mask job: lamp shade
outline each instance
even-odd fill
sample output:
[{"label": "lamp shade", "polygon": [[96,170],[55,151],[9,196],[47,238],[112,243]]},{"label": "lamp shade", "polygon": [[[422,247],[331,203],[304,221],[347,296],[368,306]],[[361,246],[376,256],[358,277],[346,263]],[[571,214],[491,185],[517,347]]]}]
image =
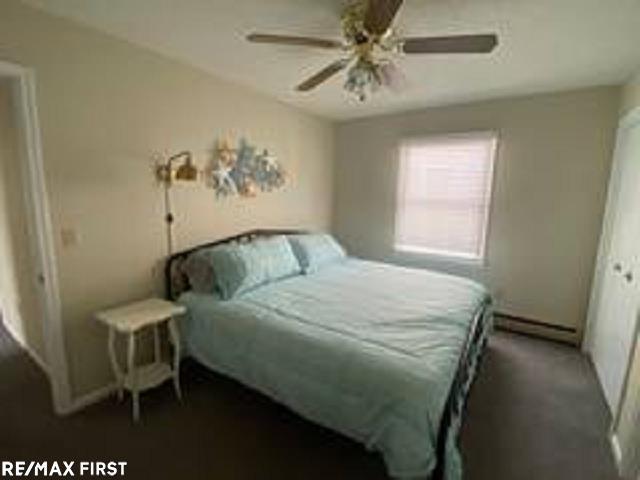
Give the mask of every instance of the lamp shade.
[{"label": "lamp shade", "polygon": [[198,169],[192,164],[191,156],[188,156],[185,162],[177,168],[175,175],[176,180],[185,181],[193,181],[197,180],[198,176]]}]

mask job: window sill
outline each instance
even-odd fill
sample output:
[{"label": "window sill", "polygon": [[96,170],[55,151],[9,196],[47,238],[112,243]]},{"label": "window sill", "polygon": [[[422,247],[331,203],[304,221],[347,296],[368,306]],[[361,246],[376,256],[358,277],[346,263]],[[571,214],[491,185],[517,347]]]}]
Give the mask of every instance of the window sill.
[{"label": "window sill", "polygon": [[433,263],[474,267],[478,268],[486,266],[486,257],[477,257],[445,252],[419,248],[403,246],[394,246],[394,254],[402,257],[420,260],[425,260]]}]

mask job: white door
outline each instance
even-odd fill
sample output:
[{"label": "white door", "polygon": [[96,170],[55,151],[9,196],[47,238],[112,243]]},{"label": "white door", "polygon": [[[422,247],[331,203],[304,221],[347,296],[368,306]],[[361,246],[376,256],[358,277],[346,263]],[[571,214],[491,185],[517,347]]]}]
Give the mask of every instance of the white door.
[{"label": "white door", "polygon": [[[15,121],[13,127],[17,137],[18,147],[13,155],[16,159],[20,159],[19,168],[25,184],[23,190],[23,204],[26,208],[27,241],[18,242],[21,249],[31,253],[29,246],[33,244],[32,270],[38,271],[35,279],[26,277],[33,295],[36,299],[30,299],[24,296],[23,304],[29,307],[41,307],[41,325],[42,355],[46,360],[46,369],[51,383],[55,410],[59,413],[68,412],[72,408],[60,307],[60,298],[56,268],[52,225],[47,198],[45,177],[40,142],[39,122],[37,112],[35,79],[33,71],[27,68],[0,60],[0,78],[10,82],[13,97],[11,104]],[[17,268],[23,268],[28,262],[18,262]]]},{"label": "white door", "polygon": [[608,403],[612,412],[617,412],[634,337],[638,312],[638,277],[640,270],[640,121],[626,121],[619,130],[612,174],[605,226],[603,241],[608,243],[603,251],[599,267],[601,278],[596,300],[591,306],[595,310],[591,351],[594,363]]}]

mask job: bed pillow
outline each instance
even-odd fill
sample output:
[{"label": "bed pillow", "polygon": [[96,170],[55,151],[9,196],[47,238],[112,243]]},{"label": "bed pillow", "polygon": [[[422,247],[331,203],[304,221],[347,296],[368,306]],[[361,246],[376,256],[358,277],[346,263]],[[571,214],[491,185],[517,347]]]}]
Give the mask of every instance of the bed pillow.
[{"label": "bed pillow", "polygon": [[187,277],[192,290],[198,293],[203,293],[208,294],[216,292],[217,288],[214,271],[207,257],[208,248],[204,250],[198,250],[188,256],[181,266],[182,270]]},{"label": "bed pillow", "polygon": [[292,247],[293,251],[299,262],[302,270],[306,274],[314,272],[329,264],[342,261],[346,258],[346,253],[342,246],[329,234],[304,234],[302,235],[292,235],[288,237]]},{"label": "bed pillow", "polygon": [[290,243],[285,236],[281,235],[255,241],[249,245],[256,249],[266,271],[266,275],[269,282],[296,275],[301,273],[301,267],[294,253]]},{"label": "bed pillow", "polygon": [[222,298],[226,300],[267,283],[300,273],[300,266],[287,240],[283,235],[266,239],[262,239],[246,244],[224,245],[213,248],[207,252],[207,258],[214,272],[218,290]]}]

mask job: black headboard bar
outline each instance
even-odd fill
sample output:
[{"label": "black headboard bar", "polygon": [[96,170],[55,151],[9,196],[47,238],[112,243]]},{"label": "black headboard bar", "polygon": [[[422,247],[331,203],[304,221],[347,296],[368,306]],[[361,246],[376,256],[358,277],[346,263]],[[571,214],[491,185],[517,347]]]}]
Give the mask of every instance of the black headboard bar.
[{"label": "black headboard bar", "polygon": [[176,266],[186,259],[190,254],[198,250],[224,244],[233,243],[245,243],[250,242],[258,238],[279,235],[288,235],[306,233],[306,230],[294,229],[254,229],[229,237],[224,238],[208,243],[196,246],[187,250],[182,251],[169,256],[165,264],[164,272],[165,282],[165,297],[170,300],[175,300],[181,292],[176,292],[174,286],[174,275],[180,274]]}]

